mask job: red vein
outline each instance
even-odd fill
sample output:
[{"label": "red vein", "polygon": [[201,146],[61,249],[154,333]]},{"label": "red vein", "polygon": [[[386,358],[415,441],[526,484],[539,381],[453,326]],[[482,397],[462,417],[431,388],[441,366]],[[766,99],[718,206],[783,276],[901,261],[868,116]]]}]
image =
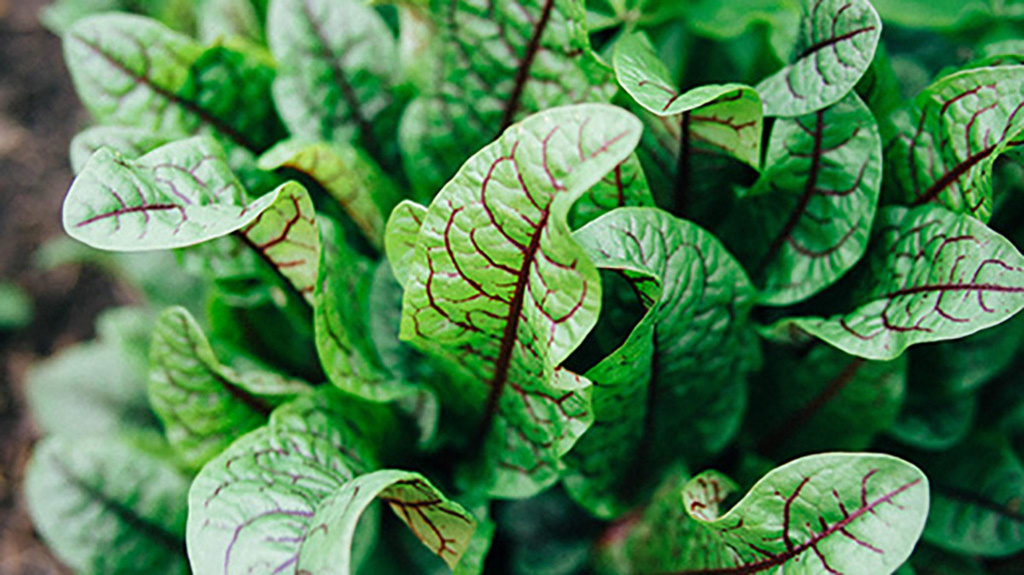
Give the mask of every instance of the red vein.
[{"label": "red vein", "polygon": [[797,59],[802,59],[816,52],[828,47],[850,39],[861,34],[875,30],[876,26],[869,26],[854,30],[838,36],[834,36],[825,40],[820,41],[807,48]]},{"label": "red vein", "polygon": [[525,86],[529,78],[529,73],[540,47],[542,35],[549,21],[554,5],[554,0],[545,0],[540,19],[534,28],[533,33],[515,77],[514,88],[506,105],[502,121],[500,132],[504,132],[513,122],[519,106]]},{"label": "red vein", "polygon": [[993,153],[997,145],[993,145],[970,156],[951,170],[948,171],[922,194],[914,203],[915,206],[927,203],[933,200],[944,190],[960,179],[968,171]]}]

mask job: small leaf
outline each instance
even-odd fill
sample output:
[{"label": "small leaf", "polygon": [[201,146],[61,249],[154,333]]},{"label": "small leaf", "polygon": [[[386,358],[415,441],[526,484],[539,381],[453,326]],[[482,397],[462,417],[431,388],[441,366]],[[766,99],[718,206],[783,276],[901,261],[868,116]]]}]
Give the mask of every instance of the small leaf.
[{"label": "small leaf", "polygon": [[367,416],[383,409],[328,389],[333,396],[324,406],[333,405],[333,414],[311,419],[308,414],[275,415],[270,425],[245,436],[203,469],[193,484],[189,500],[188,540],[193,569],[197,572],[217,571],[227,574],[292,570],[303,572],[346,575],[353,573],[365,558],[377,522],[375,508],[366,507],[376,498],[386,502],[424,543],[452,565],[458,562],[475,528],[475,520],[457,504],[449,501],[418,473],[386,470],[353,477],[362,467],[348,453],[352,450],[379,446],[382,420],[372,421]]},{"label": "small leaf", "polygon": [[867,248],[880,191],[882,176],[881,138],[872,114],[856,95],[852,93],[838,103],[807,116],[777,120],[773,128],[763,174],[749,193],[750,197],[741,199],[730,232],[740,256],[756,274],[762,287],[759,301],[766,305],[789,305],[806,299],[837,281],[858,262]]},{"label": "small leaf", "polygon": [[309,389],[307,385],[270,372],[239,373],[218,361],[209,342],[197,323],[183,308],[170,308],[161,314],[153,330],[149,384],[150,402],[164,424],[168,440],[188,467],[197,469],[218,454],[235,439],[263,424],[274,407]]},{"label": "small leaf", "polygon": [[473,157],[435,199],[424,218],[413,259],[407,273],[401,337],[452,366],[453,374],[439,395],[465,417],[478,421],[484,458],[480,488],[511,497],[533,493],[557,479],[558,459],[586,427],[590,416],[585,382],[573,375],[555,370],[594,325],[601,292],[597,272],[570,237],[566,217],[575,200],[629,156],[640,135],[641,124],[624,110],[604,105],[580,105],[553,109],[527,118]]},{"label": "small leaf", "polygon": [[0,333],[6,330],[17,329],[26,326],[31,322],[33,313],[32,299],[20,287],[13,283],[0,281]]},{"label": "small leaf", "polygon": [[584,375],[594,383],[593,399],[595,423],[565,458],[571,470],[563,475],[569,493],[592,512],[603,517],[617,516],[635,505],[640,483],[658,478],[665,467],[680,458],[703,458],[723,448],[737,431],[746,401],[745,374],[757,363],[758,349],[748,322],[754,291],[740,266],[714,237],[695,225],[650,207],[614,210],[573,235],[597,267],[621,272],[650,309],[623,344]]},{"label": "small leaf", "polygon": [[64,202],[63,221],[65,229],[74,238],[96,248],[118,251],[134,251],[185,247],[229,234],[249,224],[274,202],[279,193],[273,192],[251,202],[228,166],[220,147],[206,136],[164,145],[136,161],[130,161],[107,149],[97,152],[75,180]]},{"label": "small leaf", "polygon": [[803,0],[804,12],[791,64],[759,83],[757,89],[764,102],[766,116],[778,116],[789,117],[810,114],[835,103],[852,90],[871,64],[882,30],[882,23],[871,3],[865,0]]},{"label": "small leaf", "polygon": [[704,86],[682,93],[677,90],[668,70],[658,58],[649,42],[642,35],[634,34],[620,39],[616,45],[614,63],[619,84],[645,109],[655,116],[672,119],[677,125],[685,121],[685,133],[679,135],[688,139],[681,149],[691,145],[707,149],[712,153],[724,153],[735,157],[756,169],[760,167],[762,119],[762,104],[757,92],[750,87],[738,84]]},{"label": "small leaf", "polygon": [[179,138],[174,135],[126,126],[95,126],[78,133],[71,142],[70,153],[70,158],[73,171],[77,174],[81,172],[87,164],[88,160],[101,148],[110,148],[121,156],[130,160],[134,160],[155,149]]},{"label": "small leaf", "polygon": [[948,76],[921,91],[909,108],[893,116],[898,133],[887,143],[886,153],[887,165],[894,187],[890,196],[894,202],[916,205],[936,202],[955,212],[970,214],[985,222],[992,214],[993,196],[991,171],[997,157],[1014,146],[1024,144],[1024,66],[968,69]]},{"label": "small leaf", "polygon": [[401,285],[405,286],[415,253],[416,241],[424,218],[427,212],[426,207],[411,201],[407,200],[400,203],[392,212],[387,223],[384,241],[387,257],[396,278]]},{"label": "small leaf", "polygon": [[580,0],[498,0],[483,17],[475,3],[464,1],[430,0],[424,3],[430,23],[434,28],[431,45],[427,47],[440,63],[421,88],[421,94],[404,112],[400,132],[403,160],[407,172],[416,175],[413,185],[422,192],[432,194],[448,180],[472,151],[480,148],[498,136],[515,122],[534,112],[566,104],[609,100],[615,91],[609,73],[593,56],[587,33],[584,2]]},{"label": "small leaf", "polygon": [[923,537],[927,542],[958,553],[988,557],[1008,556],[1024,550],[1024,516],[1020,508],[1024,492],[1024,467],[1005,438],[997,435],[987,435],[974,438],[952,450],[927,458],[922,462],[932,478],[933,502]]},{"label": "small leaf", "polygon": [[113,437],[57,437],[47,438],[38,445],[26,472],[25,495],[34,524],[48,544],[69,567],[84,575],[129,575],[141,572],[163,575],[183,575],[188,572],[184,544],[188,480],[177,472],[170,464]]},{"label": "small leaf", "polygon": [[346,144],[306,143],[294,139],[277,145],[261,157],[259,163],[260,168],[268,171],[284,167],[302,172],[318,183],[329,194],[340,203],[352,220],[375,247],[381,247],[385,224],[385,214],[390,213],[400,197],[397,186],[372,159],[358,149]]},{"label": "small leaf", "polygon": [[272,51],[279,64],[278,76],[274,83],[274,99],[293,136],[304,139],[343,143],[357,143],[378,162],[391,165],[397,157],[397,150],[385,148],[395,129],[393,103],[398,70],[396,44],[384,21],[373,8],[357,0],[273,0],[269,6],[267,36]]},{"label": "small leaf", "polygon": [[315,298],[314,293],[318,275],[318,266],[321,250],[319,230],[312,200],[303,186],[295,182],[288,182],[275,189],[276,200],[253,220],[240,230],[238,235],[247,246],[259,254],[262,259],[312,305]]},{"label": "small leaf", "polygon": [[863,289],[856,299],[853,311],[826,319],[809,317],[786,320],[779,323],[800,328],[851,354],[869,359],[888,360],[896,357],[913,344],[963,337],[1007,320],[1024,306],[1024,258],[1010,242],[972,217],[954,214],[938,206],[923,206],[913,209],[890,207],[881,211],[868,264],[864,269]]},{"label": "small leaf", "polygon": [[887,455],[851,453],[815,455],[799,459],[768,472],[738,503],[722,515],[714,512],[734,485],[718,473],[701,474],[685,485],[682,499],[673,489],[663,490],[626,537],[623,549],[637,571],[681,574],[786,572],[817,573],[842,573],[848,575],[882,575],[894,572],[909,556],[924,527],[929,505],[928,481],[922,472],[909,463]]}]

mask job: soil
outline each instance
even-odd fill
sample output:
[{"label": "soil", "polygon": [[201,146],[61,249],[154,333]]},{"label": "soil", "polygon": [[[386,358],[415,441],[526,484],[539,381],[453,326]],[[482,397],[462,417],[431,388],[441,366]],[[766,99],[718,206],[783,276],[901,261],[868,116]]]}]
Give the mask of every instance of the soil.
[{"label": "soil", "polygon": [[34,265],[36,250],[48,240],[62,236],[59,208],[72,177],[66,155],[70,139],[87,118],[77,100],[62,58],[60,40],[40,26],[37,15],[47,0],[0,0],[0,279],[16,282],[33,297],[35,313],[32,325],[12,334],[0,334],[0,575],[48,575],[68,573],[38,539],[27,516],[19,488],[25,464],[37,435],[25,406],[23,388],[25,370],[33,362],[61,348],[92,336],[95,316],[104,308],[118,303],[114,285],[97,270],[70,266],[47,272]]}]

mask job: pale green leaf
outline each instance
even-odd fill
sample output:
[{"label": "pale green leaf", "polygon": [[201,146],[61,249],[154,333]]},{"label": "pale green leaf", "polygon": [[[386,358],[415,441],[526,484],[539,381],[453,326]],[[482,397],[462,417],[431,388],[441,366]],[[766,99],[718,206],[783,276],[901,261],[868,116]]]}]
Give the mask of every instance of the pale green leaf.
[{"label": "pale green leaf", "polygon": [[427,208],[414,202],[406,200],[402,202],[392,211],[387,223],[384,241],[387,258],[398,282],[404,286],[415,254],[416,240],[422,225],[422,221],[427,212]]},{"label": "pale green leaf", "polygon": [[104,126],[100,125],[87,129],[79,133],[73,138],[70,148],[70,158],[72,169],[76,174],[82,171],[93,154],[102,148],[109,148],[126,158],[130,160],[134,160],[155,149],[185,136],[152,131],[126,126]]}]

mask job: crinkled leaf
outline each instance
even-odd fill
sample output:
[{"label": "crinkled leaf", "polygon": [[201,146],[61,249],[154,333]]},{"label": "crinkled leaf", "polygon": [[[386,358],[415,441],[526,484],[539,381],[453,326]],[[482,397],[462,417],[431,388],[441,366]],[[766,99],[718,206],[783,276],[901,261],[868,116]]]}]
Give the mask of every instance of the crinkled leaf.
[{"label": "crinkled leaf", "polygon": [[967,213],[987,222],[992,213],[993,195],[991,173],[996,158],[1013,146],[1024,144],[1024,67],[1004,67],[967,70],[945,77],[922,91],[908,108],[892,117],[898,132],[886,145],[887,166],[893,188],[890,198],[896,202],[916,205],[935,202],[959,213]]},{"label": "crinkled leaf", "polygon": [[249,224],[274,202],[278,194],[273,191],[251,202],[227,164],[220,146],[206,136],[164,145],[133,162],[108,149],[102,149],[93,156],[75,180],[64,202],[63,223],[69,235],[93,247],[118,251],[166,249],[188,246],[229,234]]},{"label": "crinkled leaf", "polygon": [[187,571],[184,536],[186,522],[188,481],[169,464],[114,437],[96,437],[92,438],[53,436],[38,445],[26,472],[25,495],[35,526],[62,561],[77,572],[86,575],[128,575],[142,572],[163,575],[184,575]]},{"label": "crinkled leaf", "polygon": [[958,553],[989,557],[1010,555],[1024,550],[1024,515],[1019,507],[1024,496],[1024,467],[1005,437],[997,435],[982,435],[971,439],[952,450],[924,459],[922,464],[932,479],[933,502],[923,538],[930,543]]},{"label": "crinkled leaf", "polygon": [[478,152],[442,190],[426,212],[407,274],[401,336],[418,347],[459,367],[439,395],[456,410],[478,421],[483,448],[483,475],[479,487],[504,496],[526,496],[557,480],[560,457],[591,422],[587,382],[556,368],[582,340],[595,322],[601,293],[598,272],[569,235],[566,218],[572,203],[633,152],[642,126],[631,114],[611,106],[592,104],[558,108],[537,114],[508,129],[499,140]]},{"label": "crinkled leaf", "polygon": [[782,322],[803,329],[848,353],[870,359],[887,360],[896,357],[912,344],[953,339],[965,336],[1005,321],[1024,307],[1024,258],[1010,242],[972,217],[955,214],[939,206],[923,206],[913,209],[892,206],[881,211],[868,264],[864,269],[864,290],[855,299],[852,311],[827,318],[804,317]]},{"label": "crinkled leaf", "polygon": [[719,514],[722,502],[735,485],[718,473],[704,473],[692,479],[683,488],[682,498],[676,489],[663,490],[624,540],[625,551],[636,571],[686,573],[843,573],[849,575],[876,575],[892,573],[908,558],[923,529],[929,506],[928,480],[915,466],[887,455],[850,453],[810,455],[772,470],[752,487],[746,496],[724,514]]},{"label": "crinkled leaf", "polygon": [[150,19],[124,14],[103,14],[76,23],[64,36],[65,57],[77,90],[85,106],[102,123],[128,125],[141,129],[181,135],[201,133],[213,134],[224,144],[238,147],[250,153],[259,153],[280,136],[280,127],[268,95],[274,71],[269,66],[242,53],[220,46],[204,51],[192,40]]},{"label": "crinkled leaf", "polygon": [[397,153],[392,146],[395,123],[393,105],[398,68],[396,44],[392,34],[376,11],[359,0],[274,0],[269,6],[267,35],[269,44],[279,64],[279,72],[273,88],[275,101],[293,136],[306,139],[358,144],[379,162],[390,163]]},{"label": "crinkled leaf", "polygon": [[592,55],[586,29],[584,2],[580,0],[499,0],[489,7],[481,7],[470,1],[429,0],[425,2],[429,20],[435,31],[429,53],[437,62],[435,72],[426,79],[420,95],[406,110],[403,116],[400,135],[404,164],[408,173],[417,175],[413,183],[417,190],[432,194],[444,184],[473,150],[481,148],[514,123],[533,112],[565,104],[608,100],[615,90],[610,75]]},{"label": "crinkled leaf", "polygon": [[367,507],[375,497],[386,501],[426,544],[448,561],[457,562],[474,531],[475,521],[455,503],[448,501],[419,474],[397,471],[381,471],[354,477],[367,463],[372,470],[377,464],[369,461],[358,462],[349,452],[376,447],[385,422],[373,416],[384,409],[328,389],[334,396],[322,404],[333,409],[317,419],[302,413],[279,417],[277,411],[270,425],[248,434],[206,466],[193,483],[189,498],[188,540],[192,565],[196,572],[248,573],[293,570],[297,572],[347,574],[355,571],[368,552],[377,523],[376,509]]},{"label": "crinkled leaf", "polygon": [[284,142],[273,148],[260,158],[260,167],[268,171],[283,167],[294,169],[309,176],[342,205],[348,215],[373,245],[381,247],[385,224],[385,214],[390,213],[400,197],[398,188],[373,160],[358,149],[344,143],[309,143],[293,140]]},{"label": "crinkled leaf", "polygon": [[756,275],[756,280],[761,286],[760,302],[769,305],[787,305],[804,300],[835,282],[854,266],[866,250],[879,197],[882,177],[882,156],[880,135],[872,114],[854,93],[837,103],[808,116],[776,120],[773,128],[763,174],[750,192],[750,197],[742,199],[732,223],[731,237],[741,258]]},{"label": "crinkled leaf", "polygon": [[105,147],[111,149],[129,160],[134,160],[147,153],[176,139],[173,134],[169,134],[126,126],[96,126],[85,130],[76,135],[70,145],[70,158],[72,169],[76,174],[81,172],[95,152]]},{"label": "crinkled leaf", "polygon": [[622,346],[585,374],[593,383],[594,424],[565,459],[571,470],[564,476],[568,492],[594,513],[607,518],[628,510],[643,478],[657,478],[666,465],[679,458],[707,456],[723,448],[737,431],[746,402],[745,373],[754,367],[759,354],[748,319],[755,291],[740,266],[712,235],[698,227],[654,208],[628,208],[613,211],[573,235],[597,267],[622,272],[650,309]]},{"label": "crinkled leaf", "polygon": [[240,230],[238,235],[248,247],[254,251],[310,304],[314,302],[321,250],[320,233],[312,200],[303,186],[295,182],[287,182],[275,190],[276,200],[253,220]]},{"label": "crinkled leaf", "polygon": [[763,379],[753,386],[750,428],[758,452],[780,458],[829,450],[859,450],[868,447],[876,436],[886,430],[896,421],[906,393],[907,363],[905,355],[888,362],[867,361],[862,358],[849,356],[827,345],[818,344],[805,353],[786,353],[776,350],[767,355],[773,359],[767,363]]},{"label": "crinkled leaf", "polygon": [[265,423],[273,408],[309,388],[305,384],[271,372],[254,372],[240,373],[220,363],[200,327],[184,308],[170,308],[162,313],[153,329],[149,383],[149,395],[152,406],[163,422],[168,440],[188,467],[197,469],[218,454],[235,439]]},{"label": "crinkled leaf", "polygon": [[757,90],[765,104],[765,115],[790,117],[810,114],[835,103],[852,90],[871,64],[882,30],[881,20],[869,0],[803,0],[804,12],[800,25],[800,30],[790,64],[758,84]]},{"label": "crinkled leaf", "polygon": [[679,147],[688,151],[689,146],[707,148],[710,152],[728,154],[755,168],[759,168],[762,124],[762,104],[757,92],[752,88],[738,84],[704,86],[682,93],[677,90],[668,70],[658,58],[650,44],[642,35],[634,34],[620,39],[616,45],[614,60],[615,71],[620,85],[648,112],[678,124],[677,133],[688,140]]}]

